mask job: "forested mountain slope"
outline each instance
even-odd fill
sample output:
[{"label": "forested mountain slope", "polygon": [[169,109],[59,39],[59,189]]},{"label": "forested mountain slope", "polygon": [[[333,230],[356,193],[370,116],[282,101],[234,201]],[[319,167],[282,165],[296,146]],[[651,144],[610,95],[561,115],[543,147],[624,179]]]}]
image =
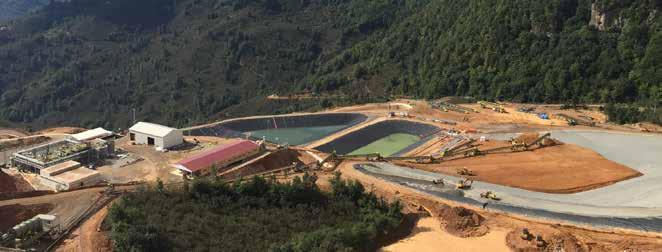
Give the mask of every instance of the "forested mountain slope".
[{"label": "forested mountain slope", "polygon": [[[67,3],[52,3],[43,10],[26,18],[8,23],[0,35],[0,119],[9,122],[28,123],[38,127],[47,124],[78,124],[85,126],[127,127],[133,107],[141,119],[181,126],[206,121],[228,111],[234,116],[244,113],[279,112],[292,108],[293,104],[267,104],[260,98],[276,92],[283,94],[308,90],[323,93],[344,94],[345,101],[365,101],[394,94],[430,98],[451,95],[472,95],[480,98],[535,102],[600,102],[633,103],[643,106],[659,103],[662,92],[662,36],[659,1],[567,0],[535,1],[513,0],[414,0],[175,0],[171,1],[151,0],[73,0]],[[324,100],[296,107],[324,106],[343,101]]]},{"label": "forested mountain slope", "polygon": [[0,3],[0,21],[12,19],[20,17],[26,14],[31,10],[33,10],[47,4],[50,0],[2,0]]}]

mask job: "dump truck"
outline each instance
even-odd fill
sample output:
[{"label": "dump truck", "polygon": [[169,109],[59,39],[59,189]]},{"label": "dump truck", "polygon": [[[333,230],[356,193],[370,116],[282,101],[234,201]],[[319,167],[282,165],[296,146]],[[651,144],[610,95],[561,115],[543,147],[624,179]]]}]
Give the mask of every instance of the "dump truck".
[{"label": "dump truck", "polygon": [[456,189],[466,190],[471,188],[472,184],[473,184],[473,180],[465,178],[460,180],[459,180],[456,185]]}]

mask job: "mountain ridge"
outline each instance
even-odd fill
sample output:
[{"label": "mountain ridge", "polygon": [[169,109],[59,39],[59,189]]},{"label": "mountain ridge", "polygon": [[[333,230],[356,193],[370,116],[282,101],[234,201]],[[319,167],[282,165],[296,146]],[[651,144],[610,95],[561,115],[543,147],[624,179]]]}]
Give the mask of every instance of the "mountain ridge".
[{"label": "mountain ridge", "polygon": [[[9,67],[0,71],[0,121],[37,126],[69,124],[84,126],[127,127],[133,108],[140,119],[180,126],[190,125],[226,116],[236,116],[260,113],[277,113],[386,99],[391,95],[430,98],[453,95],[469,95],[484,99],[499,99],[523,102],[614,103],[634,103],[650,107],[662,98],[662,76],[657,72],[662,54],[662,35],[659,24],[659,4],[655,1],[614,1],[558,0],[535,3],[520,0],[474,1],[430,0],[418,1],[258,0],[215,1],[211,0],[144,1],[114,0],[101,4],[95,0],[73,0],[65,3],[52,3],[45,9],[13,22],[0,35],[0,62]],[[274,93],[285,94],[303,91],[343,95],[307,102],[266,101],[261,98]],[[598,18],[612,21],[597,24]]]}]

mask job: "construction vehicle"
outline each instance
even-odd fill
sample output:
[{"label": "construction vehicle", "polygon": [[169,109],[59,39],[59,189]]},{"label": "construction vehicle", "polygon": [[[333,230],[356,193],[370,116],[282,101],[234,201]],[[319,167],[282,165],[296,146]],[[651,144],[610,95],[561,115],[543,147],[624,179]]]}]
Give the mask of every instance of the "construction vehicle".
[{"label": "construction vehicle", "polygon": [[464,152],[455,152],[465,147],[473,148],[473,144],[476,140],[474,139],[469,138],[469,139],[464,140],[449,148],[446,148],[442,150],[439,157],[437,158],[442,158],[451,156],[459,154],[461,154]]},{"label": "construction vehicle", "polygon": [[460,113],[468,114],[472,112],[479,113],[479,112],[473,109],[446,102],[438,100],[434,101],[430,102],[431,107],[436,108],[442,110],[446,112],[452,111]]},{"label": "construction vehicle", "polygon": [[538,145],[538,147],[541,147],[549,145],[549,142],[553,142],[551,141],[546,141],[551,137],[551,133],[546,133],[536,139],[530,143],[526,144],[526,148],[529,149],[531,146]]},{"label": "construction vehicle", "polygon": [[465,167],[466,168],[460,168],[456,169],[456,173],[459,175],[464,176],[475,176],[475,173],[473,171],[469,170]]},{"label": "construction vehicle", "polygon": [[492,191],[487,191],[480,194],[481,197],[484,198],[492,200],[498,201],[502,200]]},{"label": "construction vehicle", "polygon": [[[465,157],[471,157],[478,156],[484,154],[483,152],[476,147],[475,147],[468,149],[461,152],[462,153],[463,153]],[[459,152],[458,154],[460,154]]]},{"label": "construction vehicle", "polygon": [[593,127],[597,124],[594,122],[576,118],[565,114],[556,114],[556,117],[566,121],[567,122],[569,126],[581,125],[586,126]]},{"label": "construction vehicle", "polygon": [[470,189],[474,181],[470,179],[464,178],[460,180],[459,180],[456,185],[456,189],[466,190]]},{"label": "construction vehicle", "polygon": [[541,235],[537,235],[536,238],[536,246],[540,248],[546,247],[547,246],[547,242],[543,239]]},{"label": "construction vehicle", "polygon": [[484,109],[490,109],[496,112],[501,113],[506,113],[505,107],[504,109],[500,104],[484,101],[479,101],[478,104]]},{"label": "construction vehicle", "polygon": [[518,112],[529,113],[534,113],[535,109],[535,107],[522,106],[517,109]]},{"label": "construction vehicle", "polygon": [[443,187],[444,183],[444,182],[442,178],[438,178],[440,179],[436,179],[432,180],[432,183],[436,185],[442,185]]},{"label": "construction vehicle", "polygon": [[523,228],[522,231],[521,238],[524,240],[529,241],[533,239],[533,235],[529,232],[528,228]]}]

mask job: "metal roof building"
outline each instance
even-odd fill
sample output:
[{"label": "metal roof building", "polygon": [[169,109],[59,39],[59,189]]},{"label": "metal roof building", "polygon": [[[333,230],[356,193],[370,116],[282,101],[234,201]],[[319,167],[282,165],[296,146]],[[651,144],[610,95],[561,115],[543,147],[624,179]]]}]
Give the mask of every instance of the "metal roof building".
[{"label": "metal roof building", "polygon": [[144,122],[138,122],[129,129],[130,140],[138,144],[154,146],[158,150],[164,150],[179,145],[183,143],[183,135],[180,130],[161,125]]},{"label": "metal roof building", "polygon": [[94,139],[107,137],[113,135],[113,132],[104,129],[99,127],[91,130],[89,130],[75,134],[71,135],[70,138],[77,141],[85,141]]},{"label": "metal roof building", "polygon": [[182,160],[176,164],[174,166],[185,174],[195,174],[199,175],[208,173],[210,168],[214,165],[220,171],[234,163],[244,160],[259,153],[260,151],[260,146],[252,141],[244,140],[240,140],[234,142],[216,147],[208,151]]}]

